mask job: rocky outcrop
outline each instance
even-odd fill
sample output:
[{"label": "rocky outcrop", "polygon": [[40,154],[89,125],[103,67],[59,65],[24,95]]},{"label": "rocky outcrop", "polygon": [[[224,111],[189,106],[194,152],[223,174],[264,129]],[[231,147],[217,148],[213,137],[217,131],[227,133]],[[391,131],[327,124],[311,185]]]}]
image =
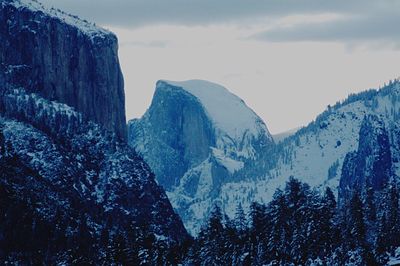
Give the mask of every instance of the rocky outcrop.
[{"label": "rocky outcrop", "polygon": [[144,158],[154,171],[158,182],[167,190],[169,198],[191,232],[196,232],[207,215],[213,204],[219,197],[224,184],[234,181],[243,180],[252,177],[252,171],[262,172],[270,150],[275,145],[263,121],[239,98],[223,87],[210,82],[198,80],[192,80],[183,82],[158,81],[151,106],[141,119],[136,119],[129,122],[129,142]]},{"label": "rocky outcrop", "polygon": [[375,191],[381,191],[393,175],[393,167],[392,154],[391,150],[393,145],[390,142],[390,135],[383,121],[378,117],[374,115],[367,115],[364,119],[361,126],[359,134],[359,142],[357,151],[351,152],[346,155],[343,165],[339,186],[339,199],[342,201],[349,199],[353,191],[365,192],[367,188],[371,188]]},{"label": "rocky outcrop", "polygon": [[126,138],[125,104],[123,84],[123,77],[119,66],[117,38],[113,33],[100,29],[88,22],[54,9],[47,9],[37,2],[29,0],[2,0],[0,4],[0,61],[5,71],[5,80],[10,84],[24,88],[28,91],[38,93],[46,99],[55,100],[73,107],[87,118],[102,125],[107,129],[116,132],[119,137]]},{"label": "rocky outcrop", "polygon": [[215,142],[211,123],[206,114],[200,102],[192,95],[181,88],[176,87],[172,87],[165,83],[159,82],[156,89],[151,105],[148,111],[140,120],[137,119],[130,121],[128,129],[129,133],[129,142],[140,151],[141,151],[156,174],[158,182],[168,190],[179,185],[181,177],[191,168],[199,164],[209,157],[210,151],[210,146],[215,145]]}]

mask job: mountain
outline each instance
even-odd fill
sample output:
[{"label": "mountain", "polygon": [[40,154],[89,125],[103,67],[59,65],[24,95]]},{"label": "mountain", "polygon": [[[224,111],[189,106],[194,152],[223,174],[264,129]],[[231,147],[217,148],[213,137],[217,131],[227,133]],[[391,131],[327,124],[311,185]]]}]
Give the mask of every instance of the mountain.
[{"label": "mountain", "polygon": [[97,27],[93,24],[55,9],[48,9],[36,1],[24,0],[1,0],[0,14],[0,61],[7,79],[17,86],[23,87],[27,91],[37,93],[45,98],[63,103],[73,107],[87,118],[94,121],[115,132],[122,138],[126,138],[125,100],[124,96],[123,79],[118,60],[118,44],[116,36],[112,33]]},{"label": "mountain", "polygon": [[[241,202],[244,208],[248,207],[251,201],[269,202],[277,188],[282,188],[289,177],[293,176],[310,185],[322,189],[328,186],[337,194],[342,173],[343,162],[349,153],[357,151],[359,146],[360,132],[365,117],[370,115],[377,116],[386,127],[390,127],[398,122],[400,111],[400,82],[396,80],[378,90],[372,89],[357,94],[353,94],[343,101],[329,107],[312,122],[307,126],[299,130],[293,135],[277,144],[272,155],[273,159],[269,169],[250,180],[226,184],[221,190],[220,200],[227,206],[235,202]],[[398,174],[398,164],[395,159],[398,155],[394,154],[392,171]],[[234,209],[227,209],[230,214],[234,215]],[[389,146],[394,150],[394,140]],[[370,143],[375,145],[377,141]]]},{"label": "mountain", "polygon": [[129,142],[144,158],[154,171],[158,182],[165,188],[174,206],[185,222],[187,227],[194,232],[199,229],[201,222],[207,215],[212,206],[212,202],[220,195],[221,188],[227,183],[241,178],[252,169],[265,167],[267,153],[274,144],[273,140],[264,122],[238,97],[221,86],[207,81],[197,80],[191,80],[182,82],[162,81],[157,82],[155,93],[150,107],[141,119],[136,119],[129,122]]},{"label": "mountain", "polygon": [[[218,97],[209,90],[202,90],[203,95],[180,83],[162,81],[158,83],[154,99],[151,106],[142,119],[130,121],[129,141],[155,170],[156,177],[159,183],[165,185],[163,179],[174,181],[165,188],[169,197],[189,230],[195,233],[202,221],[202,217],[207,214],[212,205],[217,202],[230,217],[235,216],[236,206],[240,203],[246,211],[252,202],[269,202],[277,189],[282,188],[291,175],[319,189],[329,186],[338,195],[343,163],[350,152],[356,152],[359,146],[360,132],[365,116],[377,116],[386,128],[398,122],[400,111],[400,82],[396,80],[378,90],[371,89],[361,93],[351,95],[343,101],[331,106],[307,126],[299,130],[275,144],[268,133],[260,135],[266,136],[264,144],[254,148],[249,161],[245,160],[245,167],[234,169],[235,162],[242,161],[229,155],[231,150],[218,148],[217,154],[212,144],[214,161],[218,161],[218,151],[229,150],[222,157],[226,163],[226,158],[233,159],[230,164],[234,173],[227,178],[225,173],[207,174],[206,168],[211,173],[208,161],[190,169],[172,166],[177,172],[172,171],[160,180],[159,175],[165,165],[169,168],[168,157],[173,163],[186,162],[180,156],[170,157],[169,151],[178,152],[186,149],[188,153],[197,154],[201,142],[195,144],[196,149],[189,148],[181,139],[181,127],[198,132],[196,123],[191,119],[182,119],[184,100],[192,99],[193,105],[200,97],[200,102],[215,98],[229,100],[229,97]],[[219,108],[213,109],[232,114],[225,121],[230,121],[245,132],[247,131],[240,121],[243,116],[225,107],[226,103],[216,103]],[[219,125],[218,118],[223,115],[214,116],[217,112],[207,111],[205,127],[207,129],[212,125]],[[391,172],[398,173],[397,153],[393,155]],[[175,148],[164,141],[166,137],[171,137],[179,145]],[[199,188],[212,184],[209,190],[193,190],[193,184]],[[210,176],[217,176],[224,182],[216,183]],[[264,125],[258,116],[250,121]],[[166,130],[162,121],[173,126]],[[223,144],[226,139],[217,134]],[[397,139],[394,134],[390,134],[390,139]],[[390,146],[393,151],[394,141],[390,141]],[[192,135],[194,139],[201,141],[198,136]],[[198,97],[186,96],[188,92]],[[177,123],[171,122],[167,119],[176,119]],[[151,147],[159,147],[150,153]],[[204,115],[200,116],[199,120],[204,121]],[[199,179],[191,178],[196,173]],[[201,104],[206,107],[211,104]],[[159,97],[164,90],[163,97]],[[159,158],[155,154],[162,154]],[[371,145],[377,144],[376,140]],[[207,179],[212,181],[202,182]],[[171,102],[168,97],[175,101]],[[189,83],[199,83],[194,81]]]},{"label": "mountain", "polygon": [[[367,136],[368,130],[361,131],[364,119],[370,115],[378,117],[388,132],[396,132],[391,128],[399,122],[400,106],[400,82],[396,80],[378,90],[372,89],[357,94],[353,94],[343,101],[330,106],[311,123],[276,145],[272,155],[273,159],[269,169],[250,180],[228,183],[221,189],[220,200],[227,206],[234,205],[240,202],[245,209],[252,201],[263,202],[269,202],[278,188],[282,189],[291,175],[316,188],[323,189],[329,186],[338,196],[345,158],[349,158],[349,153],[356,152],[360,145],[365,147],[369,144],[359,144],[360,136]],[[396,147],[397,136],[393,133],[388,133],[390,137],[390,147],[392,160],[390,170],[394,175],[398,177],[398,154]],[[361,139],[367,139],[371,141],[370,145],[379,145],[375,147],[379,155],[383,153],[379,149],[387,150],[387,144],[381,143],[371,137]],[[228,213],[232,216],[235,210],[231,208],[227,208]],[[375,128],[372,132],[377,132]]]},{"label": "mountain", "polygon": [[188,235],[179,216],[175,213],[164,190],[156,183],[153,173],[143,160],[125,141],[123,84],[117,56],[117,40],[114,35],[74,16],[52,9],[47,9],[35,1],[6,0],[0,2],[0,58],[0,186],[0,261],[6,264],[34,265],[39,264],[69,265],[74,264],[155,263],[166,261],[172,263],[177,253],[168,248],[188,240]]}]

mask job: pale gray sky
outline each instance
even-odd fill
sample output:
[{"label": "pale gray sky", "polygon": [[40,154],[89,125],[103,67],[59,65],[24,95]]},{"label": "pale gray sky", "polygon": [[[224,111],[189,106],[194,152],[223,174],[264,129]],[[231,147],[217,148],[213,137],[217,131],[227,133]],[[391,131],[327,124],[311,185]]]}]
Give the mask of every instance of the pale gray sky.
[{"label": "pale gray sky", "polygon": [[400,0],[338,0],[334,1],[312,0],[168,0],[43,0],[43,2],[93,21],[115,32],[120,42],[119,53],[125,80],[127,119],[141,116],[150,104],[156,81],[160,79],[177,80],[204,79],[220,83],[245,100],[247,104],[263,118],[272,133],[276,133],[308,123],[328,105],[345,98],[349,93],[380,86],[389,80],[400,76],[400,30]]}]

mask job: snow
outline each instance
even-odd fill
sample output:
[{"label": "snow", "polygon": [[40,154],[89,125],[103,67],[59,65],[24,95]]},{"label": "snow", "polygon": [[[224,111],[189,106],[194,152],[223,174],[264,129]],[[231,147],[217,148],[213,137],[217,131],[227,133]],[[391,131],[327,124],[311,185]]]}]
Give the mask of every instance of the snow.
[{"label": "snow", "polygon": [[388,265],[400,265],[400,247],[399,247],[395,249],[395,254],[394,256],[390,256],[389,260],[387,264]]},{"label": "snow", "polygon": [[37,107],[41,106],[47,113],[53,116],[57,113],[61,113],[65,114],[69,117],[75,116],[81,123],[82,119],[82,115],[79,113],[72,107],[66,104],[54,101],[50,101],[46,99],[35,93],[27,93],[23,88],[17,88],[12,90],[10,94],[6,94],[5,97],[13,97],[17,99],[17,104],[20,106],[27,106],[30,99],[34,101],[35,106]]},{"label": "snow", "polygon": [[163,80],[163,82],[167,83],[173,86],[179,87],[193,95],[201,102],[208,114],[209,118],[213,121],[216,128],[231,138],[238,144],[242,140],[243,136],[249,133],[256,137],[263,132],[270,138],[267,128],[260,118],[248,107],[242,99],[228,91],[225,87],[208,81],[200,80],[189,80],[180,82]]},{"label": "snow", "polygon": [[390,258],[389,263],[388,261],[387,265],[400,265],[400,259],[398,258]]},{"label": "snow", "polygon": [[223,166],[232,174],[241,169],[244,167],[244,162],[238,161],[231,158],[225,156],[223,151],[220,150],[215,148],[211,148],[213,152],[213,154],[218,163]]},{"label": "snow", "polygon": [[65,23],[73,26],[77,28],[84,34],[89,36],[93,40],[94,37],[104,37],[113,34],[105,29],[100,28],[94,24],[75,16],[54,8],[52,7],[46,6],[36,0],[15,0],[10,3],[19,9],[26,8],[35,12],[42,12],[54,18],[56,18]]}]

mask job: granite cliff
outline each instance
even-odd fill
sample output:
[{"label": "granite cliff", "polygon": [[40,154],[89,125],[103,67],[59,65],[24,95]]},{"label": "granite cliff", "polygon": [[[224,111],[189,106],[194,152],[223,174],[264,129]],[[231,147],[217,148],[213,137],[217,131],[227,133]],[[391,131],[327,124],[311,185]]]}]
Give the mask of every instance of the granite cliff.
[{"label": "granite cliff", "polygon": [[115,131],[123,140],[126,136],[126,129],[124,87],[123,77],[119,66],[117,38],[113,33],[97,28],[93,24],[55,9],[47,9],[38,2],[34,1],[2,0],[0,4],[0,60],[5,76],[6,82],[24,88],[28,91],[37,93],[46,99],[58,101],[73,107],[87,118],[102,125],[109,130]]}]

